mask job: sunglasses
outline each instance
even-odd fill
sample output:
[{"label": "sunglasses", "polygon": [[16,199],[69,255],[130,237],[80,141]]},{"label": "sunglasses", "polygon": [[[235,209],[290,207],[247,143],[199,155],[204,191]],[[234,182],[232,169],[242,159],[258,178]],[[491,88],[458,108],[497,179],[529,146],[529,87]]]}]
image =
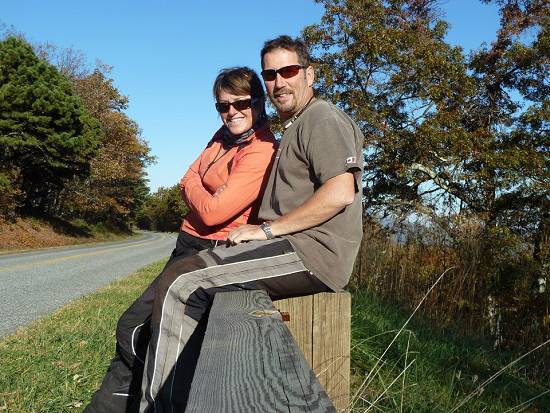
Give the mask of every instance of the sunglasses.
[{"label": "sunglasses", "polygon": [[278,70],[272,69],[268,69],[261,71],[261,75],[265,81],[272,81],[276,79],[277,73],[279,73],[283,78],[287,79],[296,76],[300,70],[300,69],[307,68],[307,66],[297,65],[290,65],[277,69]]},{"label": "sunglasses", "polygon": [[231,102],[216,102],[215,104],[216,110],[220,113],[225,113],[229,112],[231,105],[238,111],[242,111],[251,108],[252,105],[256,103],[257,99],[247,98],[249,99],[238,100]]}]

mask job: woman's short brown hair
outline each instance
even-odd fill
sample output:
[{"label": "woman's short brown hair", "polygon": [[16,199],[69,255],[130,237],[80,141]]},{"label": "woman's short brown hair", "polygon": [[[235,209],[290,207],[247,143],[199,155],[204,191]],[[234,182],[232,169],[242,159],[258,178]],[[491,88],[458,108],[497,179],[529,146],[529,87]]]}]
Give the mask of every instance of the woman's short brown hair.
[{"label": "woman's short brown hair", "polygon": [[250,95],[251,97],[260,100],[263,104],[265,101],[265,96],[262,84],[257,74],[251,69],[247,67],[235,67],[221,70],[216,79],[213,86],[213,94],[215,99],[217,100],[222,89],[234,95]]}]

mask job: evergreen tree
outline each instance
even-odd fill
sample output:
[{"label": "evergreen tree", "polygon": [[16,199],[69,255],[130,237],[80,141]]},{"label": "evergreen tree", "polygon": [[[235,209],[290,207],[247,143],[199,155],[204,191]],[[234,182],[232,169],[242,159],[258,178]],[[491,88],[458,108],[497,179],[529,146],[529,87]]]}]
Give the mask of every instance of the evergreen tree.
[{"label": "evergreen tree", "polygon": [[74,95],[70,83],[51,65],[38,59],[29,44],[17,37],[9,37],[0,42],[0,162],[2,169],[18,177],[10,183],[24,193],[21,202],[25,209],[48,213],[52,211],[58,201],[58,195],[66,181],[76,176],[85,176],[89,171],[89,163],[96,152],[101,137],[101,133],[98,122],[89,116],[83,107],[79,98]]}]

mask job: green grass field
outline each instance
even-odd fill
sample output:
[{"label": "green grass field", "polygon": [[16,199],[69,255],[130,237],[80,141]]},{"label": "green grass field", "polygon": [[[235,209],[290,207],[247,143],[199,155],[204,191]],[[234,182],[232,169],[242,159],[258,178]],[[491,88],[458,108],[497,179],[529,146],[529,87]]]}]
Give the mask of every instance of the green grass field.
[{"label": "green grass field", "polygon": [[81,411],[100,383],[114,351],[115,338],[114,333],[118,317],[160,271],[164,263],[156,263],[123,280],[115,282],[98,292],[76,301],[51,315],[35,323],[0,341],[0,411],[53,413]]},{"label": "green grass field", "polygon": [[[482,384],[522,355],[492,350],[490,343],[479,339],[461,337],[452,331],[433,328],[428,322],[414,319],[388,349],[389,345],[410,315],[383,303],[363,291],[354,291],[352,295],[352,360],[353,378],[356,396],[354,411],[393,412],[511,412],[550,412],[550,384],[548,376],[538,370],[537,362],[543,355],[542,348],[523,358],[504,370],[486,386]],[[381,362],[377,361],[384,352]],[[364,389],[359,387],[365,382]]]},{"label": "green grass field", "polygon": [[[543,394],[549,386],[540,375],[533,374],[538,354],[534,353],[507,370],[488,386],[479,389],[480,384],[518,355],[493,352],[487,343],[460,338],[451,332],[434,330],[422,322],[411,323],[389,349],[374,371],[372,369],[406,319],[408,315],[379,302],[364,292],[357,291],[353,293],[353,315],[352,362],[353,374],[354,412],[449,412],[474,391],[476,395],[455,411],[464,412],[550,412],[550,393]],[[160,271],[164,263],[157,263],[92,295],[84,298],[0,341],[0,412],[18,413],[23,412],[57,413],[81,411],[99,384],[113,354],[115,341],[114,332],[118,317]],[[368,386],[360,387],[369,375]]]}]

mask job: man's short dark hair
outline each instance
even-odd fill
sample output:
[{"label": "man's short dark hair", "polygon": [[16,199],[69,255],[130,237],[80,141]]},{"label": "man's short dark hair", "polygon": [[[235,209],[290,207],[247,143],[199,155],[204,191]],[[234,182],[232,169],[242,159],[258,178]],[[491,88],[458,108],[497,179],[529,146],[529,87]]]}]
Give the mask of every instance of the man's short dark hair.
[{"label": "man's short dark hair", "polygon": [[283,49],[294,52],[297,54],[300,65],[305,66],[309,66],[311,61],[308,49],[304,42],[298,38],[294,39],[287,35],[282,35],[274,39],[266,41],[261,51],[261,56],[262,68],[263,64],[264,55],[276,49]]}]

